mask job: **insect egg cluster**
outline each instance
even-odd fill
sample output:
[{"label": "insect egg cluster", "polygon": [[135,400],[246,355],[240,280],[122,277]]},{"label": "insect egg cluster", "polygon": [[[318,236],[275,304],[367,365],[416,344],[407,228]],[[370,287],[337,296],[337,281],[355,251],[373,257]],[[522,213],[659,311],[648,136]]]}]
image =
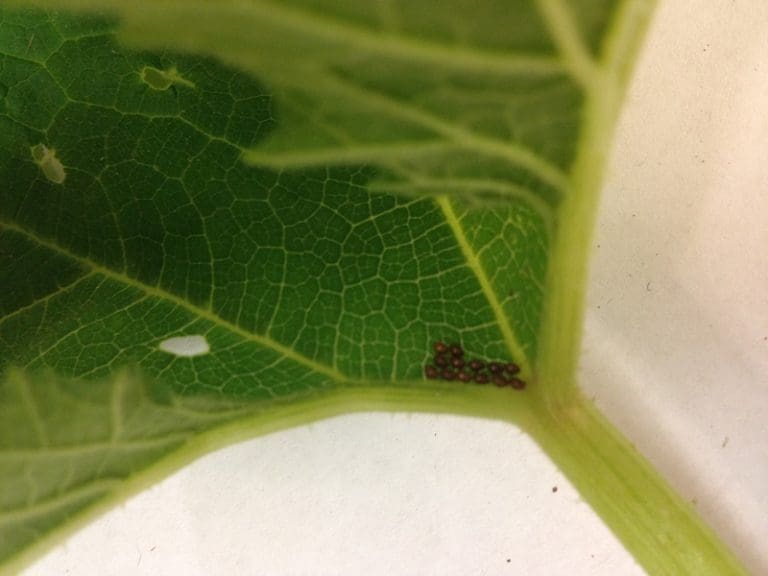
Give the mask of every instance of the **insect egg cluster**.
[{"label": "insect egg cluster", "polygon": [[434,347],[434,353],[433,362],[425,367],[425,376],[430,379],[437,379],[449,381],[457,380],[466,383],[483,384],[493,384],[499,387],[510,387],[517,390],[525,389],[526,383],[515,376],[520,370],[519,366],[512,362],[490,361],[490,362],[478,359],[466,360],[463,348],[457,344],[448,345],[443,342],[435,342]]}]

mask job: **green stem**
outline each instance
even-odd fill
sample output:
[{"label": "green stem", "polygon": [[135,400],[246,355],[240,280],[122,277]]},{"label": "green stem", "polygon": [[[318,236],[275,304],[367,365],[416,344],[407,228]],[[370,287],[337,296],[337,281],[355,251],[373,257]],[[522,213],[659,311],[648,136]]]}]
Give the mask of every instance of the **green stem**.
[{"label": "green stem", "polygon": [[577,147],[578,153],[569,172],[569,190],[557,211],[548,267],[549,273],[538,357],[536,363],[539,381],[545,384],[547,398],[559,398],[570,394],[580,355],[585,296],[592,248],[591,244],[598,212],[597,208],[606,167],[612,147],[613,136],[630,76],[655,5],[655,0],[624,0],[617,8],[611,28],[604,41],[600,71],[586,87],[582,114],[583,126]]},{"label": "green stem", "polygon": [[583,115],[584,121],[576,158],[570,174],[570,190],[559,209],[550,257],[548,287],[537,367],[537,380],[531,388],[530,419],[521,424],[574,485],[584,498],[649,574],[683,574],[720,576],[747,573],[735,557],[698,516],[693,508],[681,498],[623,436],[579,393],[574,381],[579,356],[589,258],[600,190],[615,126],[632,67],[656,0],[625,0],[618,9],[604,46],[603,75],[587,87]]},{"label": "green stem", "polygon": [[523,423],[523,427],[549,456],[648,574],[665,575],[727,576],[748,574],[737,559],[710,528],[705,525],[691,505],[683,500],[636,449],[593,405],[579,394],[574,394],[567,403],[556,406],[547,402],[532,402],[531,420]]}]

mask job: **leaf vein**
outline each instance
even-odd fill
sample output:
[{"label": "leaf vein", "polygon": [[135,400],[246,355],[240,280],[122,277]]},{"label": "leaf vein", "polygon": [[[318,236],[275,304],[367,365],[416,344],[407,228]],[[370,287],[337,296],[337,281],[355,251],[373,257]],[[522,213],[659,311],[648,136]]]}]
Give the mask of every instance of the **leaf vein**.
[{"label": "leaf vein", "polygon": [[501,53],[470,49],[465,46],[450,47],[434,42],[412,39],[399,35],[371,31],[358,26],[296,8],[288,8],[283,4],[261,1],[248,4],[248,11],[257,15],[260,21],[271,21],[277,25],[319,38],[326,42],[345,45],[350,50],[377,53],[411,62],[423,62],[451,68],[498,74],[556,74],[562,72],[562,61],[549,55]]},{"label": "leaf vein", "polygon": [[584,88],[589,91],[596,89],[601,85],[601,71],[584,43],[568,3],[561,0],[537,0],[539,10],[548,28],[566,66],[572,77]]},{"label": "leaf vein", "polygon": [[478,281],[485,297],[497,320],[496,324],[501,332],[508,350],[512,356],[520,365],[524,376],[529,376],[531,371],[529,360],[524,348],[520,345],[508,318],[492,286],[489,278],[477,255],[467,239],[462,225],[454,210],[450,199],[443,196],[438,198],[437,202],[454,234],[470,269],[471,269]]},{"label": "leaf vein", "polygon": [[199,317],[228,330],[247,340],[272,350],[286,358],[340,382],[349,382],[348,378],[343,374],[332,368],[305,356],[269,337],[250,332],[208,310],[199,307],[182,299],[176,295],[156,286],[152,286],[103,266],[85,257],[73,253],[52,241],[40,237],[35,233],[15,224],[0,220],[0,225],[23,235],[43,246],[67,257],[90,269],[95,273],[126,286],[139,290],[146,296],[164,300],[190,312]]}]

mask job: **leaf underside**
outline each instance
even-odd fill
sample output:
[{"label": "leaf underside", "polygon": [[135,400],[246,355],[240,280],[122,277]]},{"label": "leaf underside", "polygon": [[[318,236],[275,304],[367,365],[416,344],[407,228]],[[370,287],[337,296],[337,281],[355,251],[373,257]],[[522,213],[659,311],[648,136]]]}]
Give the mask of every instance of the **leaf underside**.
[{"label": "leaf underside", "polygon": [[[592,151],[584,141],[609,132],[587,124],[599,95],[611,104],[605,125],[611,125],[632,52],[630,22],[648,2],[602,0],[489,2],[461,11],[462,2],[381,2],[372,7],[359,2],[114,2],[92,2],[110,13],[87,16],[28,9],[0,9],[0,370],[6,374],[0,386],[0,563],[14,559],[83,512],[123,491],[122,486],[208,430],[280,407],[349,390],[422,391],[461,398],[468,386],[424,379],[435,341],[460,342],[468,357],[518,363],[533,395],[548,385],[540,375],[559,347],[546,330],[565,333],[572,346],[578,343],[578,321],[561,329],[546,315],[564,302],[579,310],[584,266],[566,271],[569,249],[583,265],[593,210],[579,216],[578,194],[594,195],[601,165],[583,172]],[[504,389],[491,402],[523,404],[531,394]],[[185,335],[201,346],[197,352],[174,348]],[[64,7],[91,7],[89,2],[55,2]],[[568,226],[581,238],[570,246]]]}]

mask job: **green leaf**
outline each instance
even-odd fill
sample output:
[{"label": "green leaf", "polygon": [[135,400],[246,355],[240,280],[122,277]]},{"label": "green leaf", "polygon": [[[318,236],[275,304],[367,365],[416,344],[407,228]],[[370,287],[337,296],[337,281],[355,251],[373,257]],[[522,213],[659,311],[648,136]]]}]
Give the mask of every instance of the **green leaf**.
[{"label": "green leaf", "polygon": [[[10,369],[1,407],[15,425],[3,430],[0,464],[9,466],[16,454],[27,454],[52,481],[44,489],[10,470],[0,477],[2,492],[13,495],[0,509],[0,561],[17,558],[33,543],[42,551],[66,525],[199,453],[236,438],[360,407],[472,413],[517,422],[541,443],[648,569],[658,569],[657,541],[669,538],[678,550],[698,547],[687,566],[735,567],[726,551],[614,430],[585,406],[574,385],[588,248],[603,165],[629,69],[652,2],[607,0],[486,2],[467,10],[457,3],[408,2],[370,6],[354,2],[113,2],[55,2],[60,6],[109,8],[110,18],[30,11],[0,10],[0,173],[4,176],[0,209],[0,369]],[[424,378],[436,341],[460,342],[467,356],[520,364],[526,392]],[[150,448],[126,453],[122,412],[128,405],[136,417],[130,440]],[[656,536],[632,530],[662,509],[672,510]],[[123,371],[128,367],[167,396],[159,404]],[[57,460],[60,446],[86,456],[93,443],[106,451],[89,458]],[[605,467],[608,499],[588,477]],[[116,21],[122,38],[135,48],[125,48],[115,40]],[[573,445],[572,432],[595,450]],[[625,498],[631,505],[617,509],[611,498]],[[125,386],[134,400],[123,404]],[[220,442],[202,441],[215,432]]]},{"label": "green leaf", "polygon": [[147,386],[138,375],[124,372],[104,381],[86,381],[63,380],[51,373],[29,376],[18,370],[11,370],[0,384],[0,484],[3,488],[0,505],[0,557],[7,559],[10,555],[35,543],[40,537],[57,528],[78,512],[125,493],[123,481],[186,446],[194,436],[227,421],[244,416],[246,410],[222,398],[187,397],[173,394],[158,386]]}]

